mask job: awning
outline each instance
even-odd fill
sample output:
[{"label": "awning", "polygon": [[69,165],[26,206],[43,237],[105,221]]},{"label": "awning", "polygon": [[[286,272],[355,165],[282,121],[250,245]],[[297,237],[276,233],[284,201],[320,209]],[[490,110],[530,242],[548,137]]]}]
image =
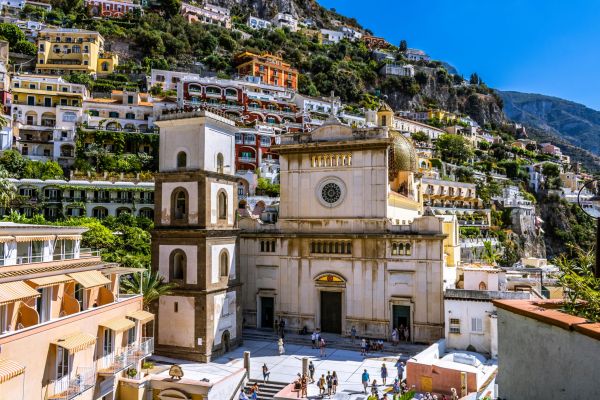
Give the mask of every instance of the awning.
[{"label": "awning", "polygon": [[18,242],[39,241],[54,240],[55,236],[56,235],[43,235],[39,236],[16,236],[16,241]]},{"label": "awning", "polygon": [[123,317],[119,317],[111,320],[100,323],[99,325],[112,330],[116,332],[122,332],[130,329],[135,327],[135,322]]},{"label": "awning", "polygon": [[118,267],[112,267],[101,270],[102,274],[115,274],[120,275],[136,273],[142,273],[146,271],[146,269],[142,268],[122,267],[116,266]]},{"label": "awning", "polygon": [[13,236],[0,236],[0,243],[4,243],[9,242],[15,240],[15,237]]},{"label": "awning", "polygon": [[142,324],[144,324],[154,319],[155,318],[154,314],[148,312],[143,310],[139,310],[137,311],[131,312],[125,315],[128,317],[137,320]]},{"label": "awning", "polygon": [[81,240],[82,236],[80,235],[58,235],[57,238],[59,240]]},{"label": "awning", "polygon": [[0,305],[4,305],[15,301],[28,299],[40,296],[40,293],[22,281],[17,281],[13,282],[4,283],[0,284]]},{"label": "awning", "polygon": [[81,332],[65,336],[67,337],[60,338],[52,342],[51,343],[64,348],[71,352],[77,352],[87,348],[95,344],[96,340],[96,337],[90,334]]},{"label": "awning", "polygon": [[74,279],[64,274],[60,274],[56,275],[38,278],[28,280],[29,283],[32,284],[34,288],[38,289],[52,286],[71,281]]},{"label": "awning", "polygon": [[111,283],[112,282],[108,279],[97,270],[93,270],[89,271],[75,273],[72,273],[68,275],[72,278],[78,283],[82,285],[86,289],[101,286]]},{"label": "awning", "polygon": [[19,375],[24,373],[25,367],[13,361],[6,359],[0,359],[0,383],[5,382]]}]

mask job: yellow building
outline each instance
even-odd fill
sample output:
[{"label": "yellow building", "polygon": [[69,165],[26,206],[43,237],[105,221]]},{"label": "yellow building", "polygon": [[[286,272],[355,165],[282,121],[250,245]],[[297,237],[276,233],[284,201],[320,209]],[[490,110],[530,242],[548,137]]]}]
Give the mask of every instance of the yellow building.
[{"label": "yellow building", "polygon": [[154,315],[142,310],[142,296],[138,294],[124,294],[120,292],[120,275],[143,272],[143,269],[130,269],[103,262],[98,253],[80,246],[85,228],[31,225],[2,222],[0,226],[0,335],[0,399],[74,399],[85,400],[114,398],[120,379],[141,382],[144,377],[141,366],[144,359],[152,353],[154,344],[152,322]]},{"label": "yellow building", "polygon": [[448,123],[456,121],[458,118],[456,115],[447,111],[442,110],[438,109],[431,109],[427,111],[427,119],[432,120],[437,120],[442,121]]},{"label": "yellow building", "polygon": [[36,72],[57,75],[68,74],[74,72],[79,72],[102,75],[111,74],[118,63],[118,56],[104,51],[104,39],[98,32],[76,29],[54,28],[40,30],[37,41],[38,49],[38,58],[36,66]]}]

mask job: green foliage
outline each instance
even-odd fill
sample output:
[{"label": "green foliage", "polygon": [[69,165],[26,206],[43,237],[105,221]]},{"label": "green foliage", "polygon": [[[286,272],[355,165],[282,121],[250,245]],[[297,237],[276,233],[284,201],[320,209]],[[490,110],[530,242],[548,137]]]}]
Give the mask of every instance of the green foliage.
[{"label": "green foliage", "polygon": [[439,153],[443,161],[459,164],[465,163],[468,160],[473,156],[473,150],[469,143],[463,136],[454,134],[444,134],[439,137],[436,143],[436,149]]},{"label": "green foliage", "polygon": [[16,197],[17,193],[17,189],[14,183],[8,180],[10,176],[8,172],[4,169],[0,169],[0,206],[5,208],[9,206]]},{"label": "green foliage", "polygon": [[592,250],[585,251],[580,248],[574,247],[575,258],[563,254],[553,261],[560,269],[559,281],[564,290],[565,298],[562,310],[570,314],[584,318],[592,322],[600,322],[600,279],[594,277],[595,254]]},{"label": "green foliage", "polygon": [[409,96],[413,96],[419,93],[421,87],[416,82],[415,78],[409,77],[402,77],[392,76],[387,78],[381,85],[382,89],[387,91],[398,92]]},{"label": "green foliage", "polygon": [[26,40],[25,34],[23,32],[17,25],[9,23],[0,23],[0,37],[8,41],[11,49],[15,46],[18,42]]},{"label": "green foliage", "polygon": [[552,178],[559,177],[560,173],[560,168],[557,164],[551,163],[547,162],[549,163],[544,163],[542,167],[542,174],[547,178]]},{"label": "green foliage", "polygon": [[53,161],[48,161],[44,162],[38,161],[33,161],[23,156],[15,150],[6,150],[0,157],[0,166],[6,171],[8,176],[15,178],[38,179],[46,180],[49,179],[64,179],[64,175],[63,170],[57,162]]},{"label": "green foliage", "polygon": [[27,161],[18,151],[14,150],[6,150],[0,157],[0,165],[13,177],[21,177],[26,167]]},{"label": "green foliage", "polygon": [[474,173],[472,169],[473,168],[465,167],[458,167],[454,172],[457,181],[460,182],[469,183],[473,183],[474,181]]},{"label": "green foliage", "polygon": [[481,79],[478,75],[477,73],[472,73],[469,80],[469,83],[473,85],[478,85],[482,83]]},{"label": "green foliage", "polygon": [[177,285],[170,283],[165,283],[164,278],[156,273],[146,272],[141,274],[135,273],[128,279],[122,280],[122,288],[125,292],[134,294],[140,292],[140,287],[142,288],[142,292],[144,296],[143,300],[144,308],[148,309],[153,302],[157,301],[160,296],[171,294],[173,289],[177,288]]},{"label": "green foliage", "polygon": [[37,49],[36,45],[26,40],[20,40],[13,46],[10,49],[12,52],[24,54],[33,56],[37,54]]},{"label": "green foliage", "polygon": [[256,189],[256,195],[266,195],[270,197],[278,197],[280,193],[280,185],[272,184],[268,179],[264,178],[258,178],[258,181]]},{"label": "green foliage", "polygon": [[407,41],[405,40],[401,40],[399,45],[398,50],[401,52],[405,52],[408,48]]},{"label": "green foliage", "polygon": [[412,133],[411,136],[412,140],[416,142],[428,143],[430,141],[429,136],[425,133],[421,131],[417,131],[419,132]]}]

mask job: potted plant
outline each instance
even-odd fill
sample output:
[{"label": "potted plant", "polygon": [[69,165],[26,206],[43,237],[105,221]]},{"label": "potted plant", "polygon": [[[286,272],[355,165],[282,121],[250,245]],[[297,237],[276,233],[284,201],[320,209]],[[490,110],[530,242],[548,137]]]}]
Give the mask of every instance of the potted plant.
[{"label": "potted plant", "polygon": [[133,379],[137,376],[138,372],[137,369],[133,368],[131,368],[127,370],[127,374],[129,378]]}]

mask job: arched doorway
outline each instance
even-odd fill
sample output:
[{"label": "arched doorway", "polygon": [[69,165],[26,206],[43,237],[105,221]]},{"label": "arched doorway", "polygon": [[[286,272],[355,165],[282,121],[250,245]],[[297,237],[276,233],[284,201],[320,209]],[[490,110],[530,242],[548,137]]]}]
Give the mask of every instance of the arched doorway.
[{"label": "arched doorway", "polygon": [[226,353],[230,351],[230,334],[228,330],[227,330],[223,332],[221,340],[223,350]]},{"label": "arched doorway", "polygon": [[316,277],[315,282],[318,292],[319,290],[320,314],[319,323],[321,331],[325,332],[341,334],[343,331],[343,296],[346,284],[346,280],[340,275],[333,273],[325,273]]}]

